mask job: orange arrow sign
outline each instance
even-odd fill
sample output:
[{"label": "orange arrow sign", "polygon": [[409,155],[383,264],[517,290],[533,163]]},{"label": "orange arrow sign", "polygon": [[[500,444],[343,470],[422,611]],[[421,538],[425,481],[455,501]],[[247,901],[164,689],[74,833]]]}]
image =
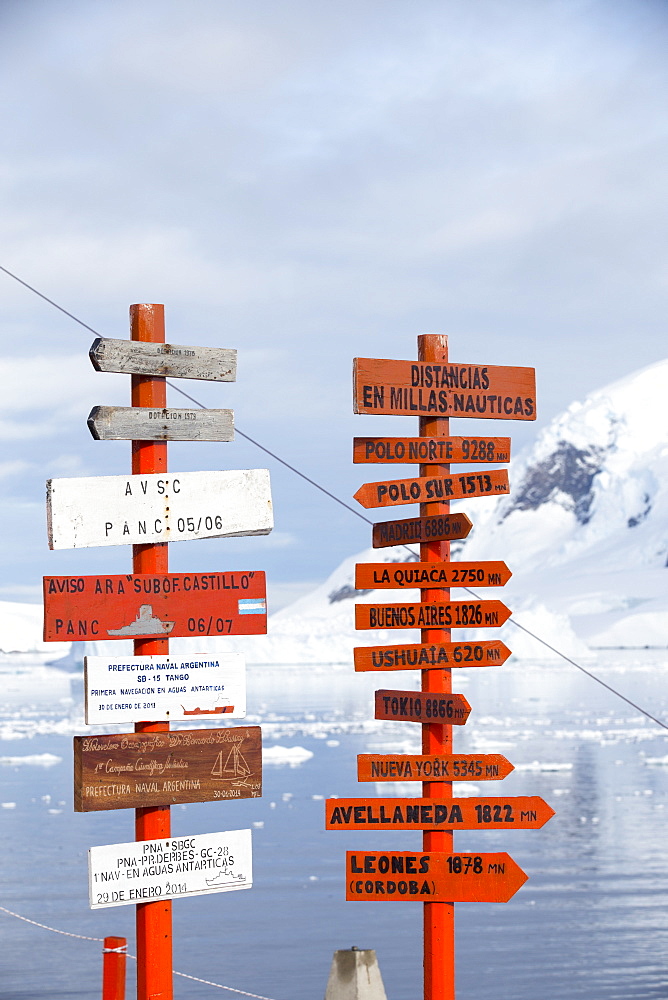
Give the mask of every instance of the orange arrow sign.
[{"label": "orange arrow sign", "polygon": [[511,439],[507,437],[487,438],[448,437],[442,438],[412,437],[404,438],[353,438],[353,463],[389,463],[404,464],[408,463],[437,464],[480,462],[503,463],[510,461]]},{"label": "orange arrow sign", "polygon": [[465,725],[471,710],[471,706],[463,695],[390,690],[380,690],[375,692],[375,719],[398,721],[409,721],[421,723],[430,723],[439,722],[450,725]]},{"label": "orange arrow sign", "polygon": [[504,561],[485,561],[483,562],[413,562],[357,564],[355,568],[355,588],[359,590],[368,589],[390,589],[481,586],[486,587],[497,587],[505,585],[512,575]]},{"label": "orange arrow sign", "polygon": [[359,630],[363,629],[448,628],[473,627],[497,627],[503,625],[511,615],[511,611],[499,600],[463,602],[465,601],[404,604],[356,604],[355,609],[355,628]]},{"label": "orange arrow sign", "polygon": [[358,781],[422,781],[497,780],[503,779],[514,769],[514,765],[500,754],[414,755],[387,754],[383,755],[365,754],[357,754]]},{"label": "orange arrow sign", "polygon": [[398,900],[420,902],[507,902],[529,878],[507,853],[464,854],[388,852],[348,852],[346,854],[346,899],[350,901],[387,901]]},{"label": "orange arrow sign", "polygon": [[456,540],[466,538],[473,526],[469,518],[462,513],[393,520],[374,524],[372,532],[372,546],[378,548],[413,542],[448,540]]},{"label": "orange arrow sign", "polygon": [[531,420],[536,420],[536,401],[535,372],[533,368],[442,363],[438,364],[397,360],[357,358],[353,360],[353,412],[379,414]]},{"label": "orange arrow sign", "polygon": [[431,667],[480,667],[501,664],[507,660],[512,653],[500,639],[468,643],[410,644],[406,645],[373,647],[357,647],[353,650],[355,670],[359,672],[384,670],[427,669]]},{"label": "orange arrow sign", "polygon": [[396,506],[415,503],[438,502],[459,499],[491,496],[510,493],[508,473],[506,469],[449,476],[418,478],[368,483],[361,486],[353,497],[365,508]]},{"label": "orange arrow sign", "polygon": [[341,830],[391,829],[396,830],[422,829],[429,830],[462,829],[539,829],[554,815],[554,810],[539,796],[516,796],[511,797],[434,799],[416,798],[326,799],[326,829]]}]

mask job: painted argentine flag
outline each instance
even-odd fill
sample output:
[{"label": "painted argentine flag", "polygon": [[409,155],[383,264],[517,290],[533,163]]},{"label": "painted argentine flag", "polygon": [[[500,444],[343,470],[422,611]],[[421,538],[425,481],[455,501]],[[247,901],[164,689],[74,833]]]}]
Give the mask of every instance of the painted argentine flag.
[{"label": "painted argentine flag", "polygon": [[266,600],[261,598],[247,598],[238,600],[238,612],[240,615],[249,614],[266,614]]}]

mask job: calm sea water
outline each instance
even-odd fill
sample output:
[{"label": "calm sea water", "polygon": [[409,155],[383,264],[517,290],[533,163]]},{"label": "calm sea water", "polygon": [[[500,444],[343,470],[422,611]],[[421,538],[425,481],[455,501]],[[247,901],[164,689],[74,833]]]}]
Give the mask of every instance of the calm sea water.
[{"label": "calm sea water", "polygon": [[[466,786],[468,794],[542,795],[557,811],[543,830],[457,833],[457,850],[508,851],[531,878],[507,904],[461,904],[457,906],[458,1000],[645,1000],[668,997],[668,734],[565,663],[516,663],[458,673],[456,686],[474,707],[468,723],[456,731],[456,750],[504,753],[517,767],[505,781]],[[417,795],[415,784],[358,785],[356,778],[357,752],[419,752],[418,725],[373,722],[373,690],[378,687],[415,688],[413,674],[355,675],[351,667],[252,668],[249,678],[249,722],[262,722],[265,747],[303,748],[313,755],[299,766],[265,765],[263,799],[175,807],[172,822],[174,836],[253,827],[255,885],[252,890],[174,901],[175,969],[277,1000],[316,1000],[323,997],[333,951],[353,946],[376,949],[389,1000],[415,1000],[422,995],[421,904],[344,902],[344,850],[420,850],[419,834],[324,832],[322,799],[331,795]],[[72,813],[72,734],[83,734],[82,678],[36,664],[0,665],[0,829],[0,905],[71,933],[94,936],[125,935],[134,948],[134,907],[89,911],[87,895],[87,848],[133,839],[132,812]],[[99,996],[101,960],[99,943],[59,936],[0,913],[0,995],[2,999]],[[668,658],[665,652],[602,653],[591,670],[668,721]],[[176,979],[177,998],[235,996],[188,980]],[[134,996],[134,966],[130,963],[128,997]]]}]

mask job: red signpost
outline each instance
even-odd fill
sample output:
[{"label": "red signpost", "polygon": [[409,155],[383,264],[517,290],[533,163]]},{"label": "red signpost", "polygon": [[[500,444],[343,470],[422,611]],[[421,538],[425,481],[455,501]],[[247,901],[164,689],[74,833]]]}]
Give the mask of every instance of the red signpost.
[{"label": "red signpost", "polygon": [[454,755],[451,726],[465,724],[471,707],[463,696],[452,693],[451,667],[500,665],[511,653],[500,640],[451,642],[450,628],[500,627],[512,613],[499,601],[450,601],[450,586],[504,586],[511,574],[504,562],[450,563],[450,541],[467,536],[472,526],[465,514],[449,514],[449,500],[499,495],[510,492],[505,469],[451,474],[449,462],[507,463],[511,454],[509,438],[449,437],[449,417],[535,420],[536,412],[534,369],[449,363],[447,336],[425,335],[418,338],[418,362],[357,358],[353,364],[353,409],[357,413],[419,416],[419,437],[355,438],[353,461],[360,463],[420,463],[418,477],[367,483],[354,496],[365,508],[420,503],[420,516],[373,525],[373,548],[420,543],[419,563],[368,563],[356,567],[355,588],[361,590],[420,588],[419,604],[355,604],[355,624],[358,629],[421,628],[421,643],[355,648],[356,671],[421,669],[421,692],[377,690],[374,717],[422,723],[422,755],[358,755],[359,781],[422,781],[422,799],[335,799],[326,801],[327,829],[423,829],[423,854],[347,852],[347,900],[411,900],[424,902],[424,1000],[455,1000],[454,901],[507,901],[528,877],[506,854],[453,854],[453,829],[538,829],[554,814],[550,807],[538,797],[453,799],[452,780],[499,780],[514,766],[501,755]]},{"label": "red signpost", "polygon": [[[136,911],[137,982],[137,1000],[173,1000],[172,954],[172,900],[166,899],[137,904]],[[159,344],[165,344],[164,306],[157,305],[133,305],[130,310],[131,340]],[[138,842],[171,837],[170,806],[138,808],[135,812],[135,838]],[[167,473],[167,441],[132,441],[132,474]],[[133,407],[166,408],[166,378],[132,374],[131,379],[131,401]],[[133,573],[138,574],[168,574],[168,544],[133,545]],[[168,654],[169,650],[168,638],[134,638],[134,651],[136,656]],[[142,722],[135,724],[135,733],[169,732],[169,722]]]},{"label": "red signpost", "polygon": [[[143,304],[130,307],[131,338],[128,342],[97,339],[90,353],[96,369],[131,374],[131,408],[95,407],[91,419],[98,439],[132,439],[131,476],[52,480],[46,485],[50,548],[133,544],[132,574],[44,578],[44,636],[47,641],[133,638],[135,655],[109,667],[119,673],[103,675],[102,689],[89,692],[135,724],[135,734],[75,739],[75,806],[78,811],[135,807],[136,857],[143,857],[147,841],[170,844],[170,804],[261,796],[261,733],[259,727],[170,731],[169,722],[149,720],[170,717],[170,698],[179,697],[177,716],[245,714],[244,662],[238,654],[224,654],[211,662],[197,653],[185,673],[171,674],[183,660],[169,657],[168,636],[198,637],[266,633],[266,593],[264,572],[168,573],[168,540],[267,534],[273,526],[268,470],[176,474],[167,478],[167,440],[232,440],[233,411],[190,411],[166,409],[166,376],[232,381],[236,372],[236,351],[222,348],[188,348],[165,344],[164,306]],[[171,896],[251,887],[251,830],[212,835],[226,859],[230,849],[241,858],[239,873],[230,881],[192,880],[189,871],[185,882],[141,886],[136,895],[104,894],[104,901],[91,899],[91,906],[119,905],[136,899],[137,1000],[173,1000]],[[88,862],[103,865],[94,878],[117,870],[116,853],[129,844],[92,849]],[[227,683],[237,705],[224,692]],[[199,672],[190,684],[190,670]]]}]

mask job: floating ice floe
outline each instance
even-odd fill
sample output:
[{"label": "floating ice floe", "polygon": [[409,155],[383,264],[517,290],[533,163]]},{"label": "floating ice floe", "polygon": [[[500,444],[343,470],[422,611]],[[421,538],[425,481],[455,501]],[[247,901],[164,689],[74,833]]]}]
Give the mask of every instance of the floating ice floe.
[{"label": "floating ice floe", "polygon": [[301,746],[287,747],[277,745],[273,747],[264,748],[262,754],[263,763],[271,765],[287,765],[291,767],[296,767],[302,764],[314,756],[313,752]]},{"label": "floating ice floe", "polygon": [[0,765],[7,766],[28,766],[51,767],[62,762],[62,757],[48,753],[36,754],[20,756],[0,756]]},{"label": "floating ice floe", "polygon": [[520,764],[515,764],[515,771],[540,772],[544,772],[571,771],[573,767],[572,763],[561,763],[532,761],[534,762]]}]

